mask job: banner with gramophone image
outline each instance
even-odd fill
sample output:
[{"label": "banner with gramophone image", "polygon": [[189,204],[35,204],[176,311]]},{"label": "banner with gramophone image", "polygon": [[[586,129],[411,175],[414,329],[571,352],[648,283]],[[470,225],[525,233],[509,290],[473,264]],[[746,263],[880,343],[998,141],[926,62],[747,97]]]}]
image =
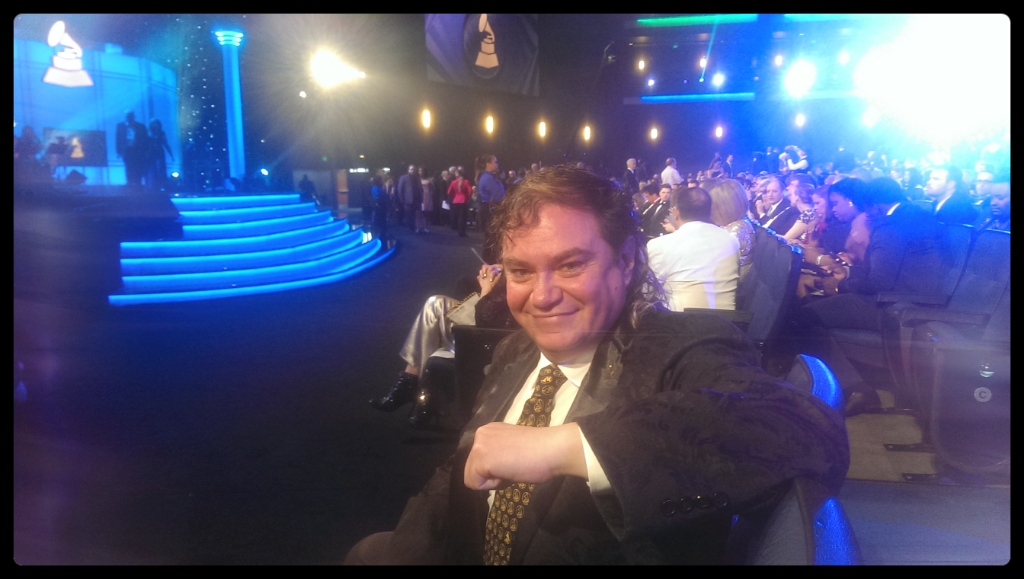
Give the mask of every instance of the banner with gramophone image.
[{"label": "banner with gramophone image", "polygon": [[493,14],[427,14],[425,18],[426,40],[428,51],[428,80],[539,97],[537,15]]}]

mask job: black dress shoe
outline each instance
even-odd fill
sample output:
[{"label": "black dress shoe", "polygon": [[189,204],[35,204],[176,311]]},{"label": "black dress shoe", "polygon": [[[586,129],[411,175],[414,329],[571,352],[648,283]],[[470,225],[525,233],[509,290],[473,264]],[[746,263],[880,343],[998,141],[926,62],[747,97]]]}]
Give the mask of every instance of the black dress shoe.
[{"label": "black dress shoe", "polygon": [[877,393],[873,388],[866,390],[859,390],[855,391],[848,396],[845,406],[845,415],[849,417],[861,414],[867,412],[873,412],[881,409],[881,401]]},{"label": "black dress shoe", "polygon": [[392,388],[387,395],[380,398],[370,400],[370,405],[379,410],[387,412],[391,412],[404,405],[413,401],[418,383],[418,377],[412,374],[406,372],[402,372],[399,377],[397,382]]}]

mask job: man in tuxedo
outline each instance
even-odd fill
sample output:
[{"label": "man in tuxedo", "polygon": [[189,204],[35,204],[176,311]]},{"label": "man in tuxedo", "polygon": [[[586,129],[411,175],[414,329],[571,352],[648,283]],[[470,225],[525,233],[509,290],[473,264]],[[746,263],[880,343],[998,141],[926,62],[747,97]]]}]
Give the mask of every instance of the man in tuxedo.
[{"label": "man in tuxedo", "polygon": [[668,234],[665,224],[669,217],[669,202],[672,189],[667,186],[662,186],[659,190],[657,184],[647,184],[644,194],[646,201],[641,218],[641,226],[644,236],[648,240]]},{"label": "man in tuxedo", "polygon": [[134,112],[126,111],[125,121],[117,125],[115,145],[117,155],[123,159],[125,166],[127,184],[132,189],[141,190],[143,176],[146,172],[149,158],[149,149],[147,129],[143,124],[135,120]]},{"label": "man in tuxedo", "polygon": [[938,221],[948,224],[965,224],[972,225],[977,221],[978,213],[962,180],[960,170],[955,167],[943,167],[932,170],[924,191],[925,195],[933,201],[933,212]]},{"label": "man in tuxedo", "polygon": [[761,371],[752,342],[733,325],[712,314],[664,312],[631,200],[616,184],[581,169],[559,167],[531,175],[495,210],[496,252],[507,278],[507,305],[522,329],[498,344],[476,403],[474,415],[462,433],[457,450],[408,504],[394,532],[373,534],[350,550],[346,563],[484,564],[723,563],[733,516],[773,508],[794,476],[814,477],[836,493],[850,462],[843,419],[821,401]]},{"label": "man in tuxedo", "polygon": [[789,201],[783,195],[783,186],[779,177],[768,177],[762,199],[762,205],[764,212],[759,219],[759,223],[766,228],[770,228],[781,235],[786,234],[799,217],[799,211],[790,205]]}]

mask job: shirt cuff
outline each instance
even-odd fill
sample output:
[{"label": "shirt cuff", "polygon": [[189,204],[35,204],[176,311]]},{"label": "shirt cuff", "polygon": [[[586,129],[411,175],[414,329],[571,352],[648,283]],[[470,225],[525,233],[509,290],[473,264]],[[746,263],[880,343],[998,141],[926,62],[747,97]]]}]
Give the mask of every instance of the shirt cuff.
[{"label": "shirt cuff", "polygon": [[599,463],[593,451],[581,429],[577,429],[579,430],[586,462],[588,477],[587,481],[591,491],[594,494],[607,492],[611,490],[611,485],[603,469]]}]

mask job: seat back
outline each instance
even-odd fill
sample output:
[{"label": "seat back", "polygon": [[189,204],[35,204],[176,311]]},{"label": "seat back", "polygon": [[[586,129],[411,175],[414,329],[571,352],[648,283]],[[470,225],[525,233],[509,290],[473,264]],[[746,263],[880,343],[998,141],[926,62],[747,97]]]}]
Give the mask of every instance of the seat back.
[{"label": "seat back", "polygon": [[949,298],[953,293],[964,271],[974,232],[974,228],[967,225],[954,224],[943,226],[943,240],[945,252],[949,260],[947,264],[948,268],[939,288],[940,295]]},{"label": "seat back", "polygon": [[737,309],[750,312],[752,316],[746,333],[759,347],[764,354],[771,342],[780,332],[789,309],[796,300],[796,289],[799,278],[802,259],[802,250],[781,240],[770,230],[756,225],[751,269],[737,291]]},{"label": "seat back", "polygon": [[842,416],[844,415],[844,399],[840,384],[826,364],[819,359],[805,354],[798,354],[786,380],[799,389],[810,392],[830,406]]},{"label": "seat back", "polygon": [[455,407],[459,418],[467,421],[472,415],[473,406],[485,376],[485,369],[490,364],[494,349],[500,341],[516,330],[496,329],[464,325],[452,325],[455,348],[455,382],[456,393]]},{"label": "seat back", "polygon": [[1010,233],[1005,231],[986,230],[977,234],[966,260],[962,273],[951,296],[947,307],[952,310],[988,314],[993,313],[1009,280],[1010,274]]}]

